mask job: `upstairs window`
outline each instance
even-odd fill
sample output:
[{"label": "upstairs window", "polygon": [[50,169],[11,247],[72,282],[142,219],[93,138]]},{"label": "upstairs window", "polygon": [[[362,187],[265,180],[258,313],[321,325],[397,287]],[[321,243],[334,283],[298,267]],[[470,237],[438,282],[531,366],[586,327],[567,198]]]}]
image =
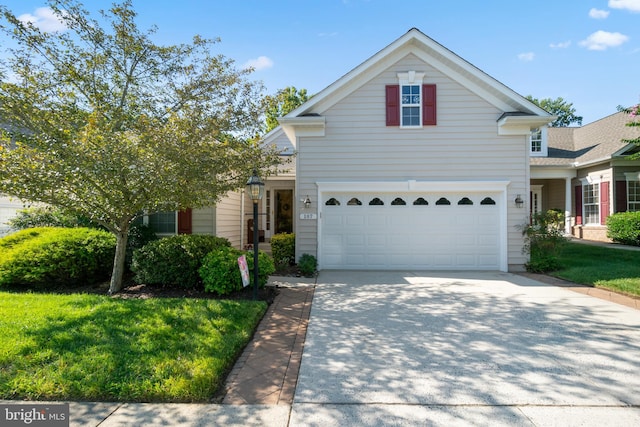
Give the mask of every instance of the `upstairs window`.
[{"label": "upstairs window", "polygon": [[401,85],[401,126],[405,127],[412,126],[418,127],[421,126],[421,85]]},{"label": "upstairs window", "polygon": [[548,155],[547,142],[547,128],[545,127],[538,128],[532,129],[529,138],[530,155],[536,157],[545,157]]},{"label": "upstairs window", "polygon": [[412,71],[397,74],[399,85],[386,85],[386,126],[398,126],[402,128],[419,128],[423,126],[429,126],[436,125],[436,85],[432,84],[423,84],[424,73],[420,73]]}]

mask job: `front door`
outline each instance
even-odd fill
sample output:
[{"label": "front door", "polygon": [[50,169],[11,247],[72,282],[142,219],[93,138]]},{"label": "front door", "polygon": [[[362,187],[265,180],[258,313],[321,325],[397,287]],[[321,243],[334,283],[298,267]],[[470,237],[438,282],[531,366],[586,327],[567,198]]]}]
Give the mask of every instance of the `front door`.
[{"label": "front door", "polygon": [[275,197],[274,234],[281,233],[293,233],[293,190],[275,190]]}]

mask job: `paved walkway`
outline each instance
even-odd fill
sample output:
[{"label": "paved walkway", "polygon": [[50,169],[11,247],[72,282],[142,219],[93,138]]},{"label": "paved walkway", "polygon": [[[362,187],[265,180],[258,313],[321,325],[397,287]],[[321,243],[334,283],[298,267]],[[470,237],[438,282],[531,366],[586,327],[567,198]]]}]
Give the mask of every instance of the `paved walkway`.
[{"label": "paved walkway", "polygon": [[315,284],[308,279],[293,279],[278,280],[279,293],[263,318],[251,342],[245,349],[229,376],[225,388],[224,404],[290,405],[292,403],[299,370]]}]

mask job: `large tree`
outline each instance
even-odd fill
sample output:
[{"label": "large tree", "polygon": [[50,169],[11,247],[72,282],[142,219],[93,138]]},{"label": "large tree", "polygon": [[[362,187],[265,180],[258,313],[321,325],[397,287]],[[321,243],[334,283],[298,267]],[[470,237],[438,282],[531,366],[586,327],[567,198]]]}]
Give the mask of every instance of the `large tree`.
[{"label": "large tree", "polygon": [[143,213],[194,208],[212,204],[229,191],[242,187],[254,168],[265,174],[278,162],[277,153],[264,149],[253,139],[261,125],[262,86],[249,80],[248,72],[236,69],[232,60],[211,53],[216,42],[195,36],[190,44],[163,46],[153,43],[154,28],[142,32],[135,23],[136,14],[129,0],[101,12],[103,24],[91,18],[82,5],[72,0],[50,0],[48,5],[65,27],[66,31],[46,32],[27,22],[21,22],[7,7],[0,6],[0,30],[15,41],[10,56],[2,62],[6,78],[0,85],[0,120],[4,129],[0,145],[0,191],[24,200],[43,202],[92,218],[116,235],[117,243],[109,293],[121,290],[128,230],[133,220]]},{"label": "large tree", "polygon": [[291,86],[277,91],[275,95],[270,95],[265,98],[266,108],[266,132],[270,131],[279,125],[277,119],[287,114],[305,102],[311,97],[307,95],[307,89],[301,89],[299,90]]},{"label": "large tree", "polygon": [[576,111],[572,103],[566,101],[561,97],[554,99],[548,98],[538,99],[528,95],[526,98],[548,112],[557,117],[550,125],[552,127],[566,127],[574,123],[581,126],[583,118],[584,117],[575,115]]},{"label": "large tree", "polygon": [[[618,107],[618,110],[626,113],[629,115],[630,121],[626,123],[626,126],[633,127],[640,127],[640,104],[627,108]],[[631,143],[640,146],[640,136],[629,139],[623,139],[622,141],[626,143]],[[640,153],[636,153],[629,156],[628,158],[634,160],[640,159]]]}]

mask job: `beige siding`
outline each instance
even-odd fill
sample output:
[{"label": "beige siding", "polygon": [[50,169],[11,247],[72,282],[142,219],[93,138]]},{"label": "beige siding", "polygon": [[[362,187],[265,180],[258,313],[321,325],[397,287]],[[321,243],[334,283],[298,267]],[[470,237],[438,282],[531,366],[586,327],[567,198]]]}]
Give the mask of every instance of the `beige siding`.
[{"label": "beige siding", "polygon": [[[327,110],[316,112],[326,117],[325,137],[303,137],[298,140],[297,194],[310,194],[314,206],[318,205],[316,181],[403,181],[407,180],[450,181],[468,180],[481,181],[510,180],[507,194],[508,208],[508,264],[522,264],[526,261],[522,251],[522,238],[517,226],[526,223],[528,209],[517,209],[512,202],[517,194],[526,195],[528,170],[526,136],[497,136],[497,119],[503,112],[414,56],[409,55]],[[385,84],[397,84],[397,73],[409,70],[425,72],[424,83],[437,83],[438,124],[420,129],[403,129],[385,126]],[[317,254],[317,221],[298,221],[297,234],[297,256],[303,253]]]},{"label": "beige siding", "polygon": [[7,223],[8,220],[16,215],[17,211],[24,208],[24,203],[19,200],[14,199],[4,196],[0,195],[0,238],[4,235],[9,232],[9,227]]},{"label": "beige siding", "polygon": [[242,192],[231,192],[219,202],[216,206],[215,227],[216,235],[222,237],[229,239],[232,245],[237,248],[241,248],[242,243],[242,223],[244,222],[241,214],[242,208]]}]

